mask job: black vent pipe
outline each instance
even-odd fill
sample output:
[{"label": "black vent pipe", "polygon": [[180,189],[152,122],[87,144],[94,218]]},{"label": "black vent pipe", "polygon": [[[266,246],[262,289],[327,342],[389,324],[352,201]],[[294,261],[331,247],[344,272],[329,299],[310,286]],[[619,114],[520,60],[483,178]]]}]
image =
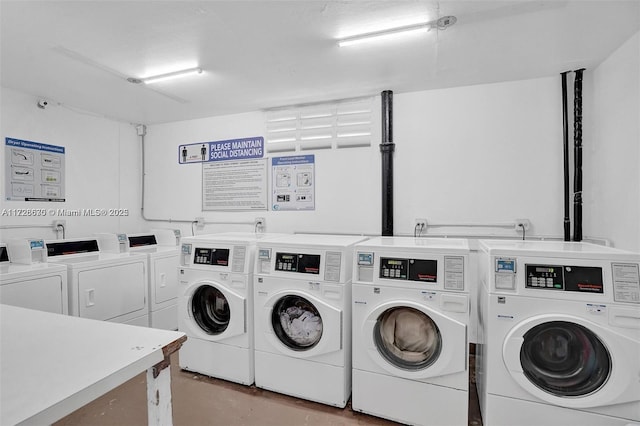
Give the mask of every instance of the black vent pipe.
[{"label": "black vent pipe", "polygon": [[562,97],[563,119],[563,149],[564,171],[564,241],[571,241],[570,228],[570,200],[569,153],[569,140],[568,123],[567,74],[568,72],[561,73],[562,81]]},{"label": "black vent pipe", "polygon": [[382,142],[380,145],[380,150],[382,157],[382,236],[393,236],[393,154],[395,146],[393,142],[393,92],[389,90],[381,92],[382,104]]},{"label": "black vent pipe", "polygon": [[574,90],[574,232],[573,241],[582,241],[582,81],[584,68],[575,71]]}]

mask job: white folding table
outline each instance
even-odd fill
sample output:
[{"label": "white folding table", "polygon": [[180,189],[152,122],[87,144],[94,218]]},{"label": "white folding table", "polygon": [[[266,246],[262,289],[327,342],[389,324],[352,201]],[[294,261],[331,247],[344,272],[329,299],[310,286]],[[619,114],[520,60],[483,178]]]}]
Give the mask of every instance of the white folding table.
[{"label": "white folding table", "polygon": [[0,425],[6,426],[20,424],[51,424],[147,369],[148,421],[150,425],[172,425],[172,415],[169,361],[170,354],[178,350],[186,339],[185,333],[93,320],[38,311],[0,304]]}]

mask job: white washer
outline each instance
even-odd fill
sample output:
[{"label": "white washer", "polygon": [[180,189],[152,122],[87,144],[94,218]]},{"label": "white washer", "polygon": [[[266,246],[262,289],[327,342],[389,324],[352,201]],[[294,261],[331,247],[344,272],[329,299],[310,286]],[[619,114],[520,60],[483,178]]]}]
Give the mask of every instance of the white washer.
[{"label": "white washer", "polygon": [[[9,305],[67,315],[68,311],[67,270],[65,266],[46,263],[46,252],[43,240],[35,239],[28,240],[24,239],[14,242],[18,245],[24,245],[29,255],[25,258],[16,253],[16,262],[10,261],[6,244],[0,244],[0,303]],[[30,252],[34,253],[33,259]]]},{"label": "white washer", "polygon": [[624,425],[640,421],[640,255],[586,243],[562,242],[487,241],[480,241],[480,324],[477,351],[477,384],[483,423],[487,425]]},{"label": "white washer", "polygon": [[468,421],[468,388],[469,384],[468,351],[468,334],[470,310],[469,283],[469,249],[467,240],[399,237],[378,237],[355,245],[353,293],[353,383],[352,409],[407,424],[434,425],[466,425]]},{"label": "white washer", "polygon": [[148,283],[147,278],[146,256],[142,254],[128,253],[100,253],[97,239],[67,239],[46,241],[48,262],[67,265],[69,305],[69,314],[80,317],[148,327],[149,321],[147,298]]},{"label": "white washer", "polygon": [[297,234],[258,243],[254,284],[255,362],[256,386],[301,398],[340,407],[345,407],[351,392],[351,327],[351,277],[353,245],[366,237]]},{"label": "white washer", "polygon": [[181,236],[179,230],[163,229],[156,229],[150,234],[137,234],[128,235],[130,253],[146,253],[148,262],[149,292],[149,315],[150,327],[171,330],[176,330],[178,326],[177,301],[178,291],[178,280],[177,269],[180,264],[180,246]]},{"label": "white washer", "polygon": [[181,266],[178,270],[178,329],[187,334],[188,339],[181,348],[179,362],[181,368],[187,370],[247,385],[254,383],[253,320],[253,273],[256,242],[270,234],[240,233],[226,233],[184,238],[182,243]]}]

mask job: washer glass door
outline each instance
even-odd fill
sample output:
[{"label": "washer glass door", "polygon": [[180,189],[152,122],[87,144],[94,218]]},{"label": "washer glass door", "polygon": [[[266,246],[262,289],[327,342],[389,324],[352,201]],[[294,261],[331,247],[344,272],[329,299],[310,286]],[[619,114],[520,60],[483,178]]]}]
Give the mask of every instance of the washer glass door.
[{"label": "washer glass door", "polygon": [[439,357],[442,347],[442,335],[434,320],[425,313],[414,308],[408,307],[393,307],[382,312],[379,316],[373,330],[375,346],[384,359],[396,367],[409,371],[415,371],[424,369],[432,365]]},{"label": "washer glass door", "polygon": [[550,321],[538,325],[532,328],[524,334],[520,354],[520,361],[525,377],[535,385],[544,391],[556,396],[567,397],[575,397],[584,396],[594,392],[603,386],[611,374],[611,356],[601,341],[593,332],[581,325],[564,321]]},{"label": "washer glass door", "polygon": [[273,308],[271,318],[273,330],[280,341],[290,348],[297,351],[305,351],[310,349],[317,345],[322,336],[323,330],[323,320],[316,306],[306,298],[296,295],[286,295],[277,300]]},{"label": "washer glass door", "polygon": [[229,302],[223,293],[216,287],[209,285],[201,285],[194,293],[191,302],[191,309],[193,317],[200,328],[209,335],[217,335],[223,333],[229,325],[231,317]]}]

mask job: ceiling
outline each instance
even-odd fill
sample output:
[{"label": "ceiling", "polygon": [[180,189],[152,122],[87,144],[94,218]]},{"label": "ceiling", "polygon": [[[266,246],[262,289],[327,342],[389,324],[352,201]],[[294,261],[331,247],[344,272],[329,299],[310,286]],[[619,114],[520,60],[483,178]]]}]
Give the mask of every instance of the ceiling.
[{"label": "ceiling", "polygon": [[[551,0],[545,1],[397,1],[317,1],[311,0],[267,1],[249,0],[215,1],[0,1],[1,87],[11,88],[60,105],[127,122],[149,124],[183,120],[370,95],[389,89],[395,93],[543,77],[583,67],[591,70],[640,29],[640,1]],[[406,39],[338,48],[336,38],[384,28],[433,20],[446,15],[457,16],[456,25]],[[146,85],[127,82],[128,77],[139,78],[198,65],[205,71],[198,76]]]}]

